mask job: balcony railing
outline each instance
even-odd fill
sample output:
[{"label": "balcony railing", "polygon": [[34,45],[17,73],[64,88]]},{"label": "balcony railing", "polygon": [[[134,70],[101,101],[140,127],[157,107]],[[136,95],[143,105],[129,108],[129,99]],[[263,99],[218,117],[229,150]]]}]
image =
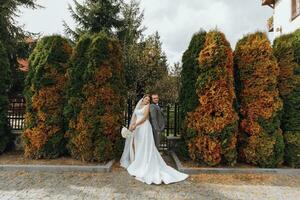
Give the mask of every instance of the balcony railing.
[{"label": "balcony railing", "polygon": [[273,32],[274,30],[273,16],[271,16],[267,21],[267,27],[269,32]]}]

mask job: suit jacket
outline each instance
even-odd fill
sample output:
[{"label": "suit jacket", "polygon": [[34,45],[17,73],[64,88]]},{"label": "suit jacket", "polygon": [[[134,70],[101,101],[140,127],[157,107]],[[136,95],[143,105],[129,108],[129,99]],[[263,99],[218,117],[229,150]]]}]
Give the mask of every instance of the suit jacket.
[{"label": "suit jacket", "polygon": [[165,126],[165,119],[159,106],[154,104],[151,104],[150,107],[150,120],[153,130],[153,132],[162,132],[164,130]]}]

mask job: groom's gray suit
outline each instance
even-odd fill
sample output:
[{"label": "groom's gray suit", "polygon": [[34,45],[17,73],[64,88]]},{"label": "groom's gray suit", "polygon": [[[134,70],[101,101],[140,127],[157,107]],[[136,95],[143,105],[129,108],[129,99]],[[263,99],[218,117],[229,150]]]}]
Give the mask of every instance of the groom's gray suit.
[{"label": "groom's gray suit", "polygon": [[150,121],[152,126],[154,139],[155,140],[155,144],[158,150],[159,147],[160,141],[160,133],[164,130],[165,126],[165,119],[159,106],[155,104],[150,104]]}]

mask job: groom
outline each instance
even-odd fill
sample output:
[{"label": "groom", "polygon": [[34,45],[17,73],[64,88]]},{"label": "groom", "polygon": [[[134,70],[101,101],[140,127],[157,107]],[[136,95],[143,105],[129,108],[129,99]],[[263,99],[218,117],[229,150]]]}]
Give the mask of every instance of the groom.
[{"label": "groom", "polygon": [[159,148],[160,140],[160,136],[161,132],[163,132],[165,125],[165,120],[161,110],[158,104],[159,100],[159,98],[158,94],[155,93],[151,95],[151,101],[152,99],[150,106],[150,121],[152,126],[155,143],[155,144],[158,150]]}]

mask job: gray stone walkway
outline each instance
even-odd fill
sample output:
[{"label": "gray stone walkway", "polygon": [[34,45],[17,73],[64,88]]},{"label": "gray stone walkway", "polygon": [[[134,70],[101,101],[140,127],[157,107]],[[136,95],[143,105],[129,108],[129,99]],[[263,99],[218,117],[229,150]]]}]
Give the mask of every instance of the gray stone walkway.
[{"label": "gray stone walkway", "polygon": [[191,175],[188,180],[170,185],[148,185],[141,183],[128,175],[126,171],[115,164],[112,173],[45,173],[23,172],[0,172],[0,200],[39,199],[44,200],[51,199],[56,200],[65,199],[69,200],[76,199],[105,199],[135,199],[139,200],[150,199],[169,199],[173,200],[188,199],[206,200],[215,199],[225,200],[228,199],[236,199],[259,200],[266,199],[299,200],[300,194],[300,182],[299,177],[284,175],[210,175]]}]

